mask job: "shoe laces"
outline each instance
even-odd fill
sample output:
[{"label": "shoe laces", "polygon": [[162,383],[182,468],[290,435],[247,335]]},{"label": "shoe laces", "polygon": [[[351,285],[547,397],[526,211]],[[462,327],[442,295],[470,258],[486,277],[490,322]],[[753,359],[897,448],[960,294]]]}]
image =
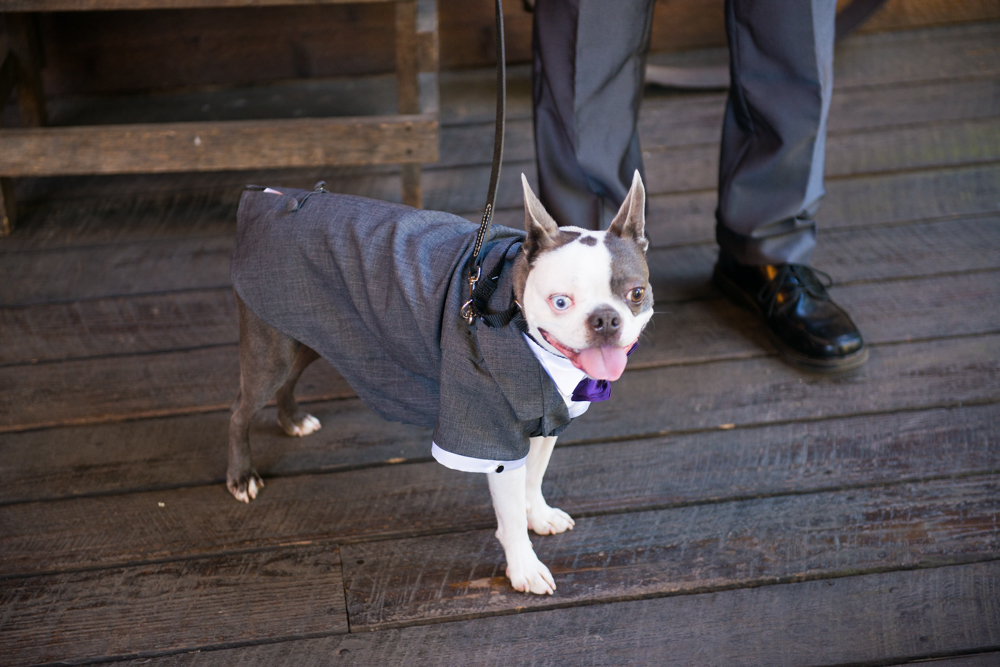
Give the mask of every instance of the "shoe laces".
[{"label": "shoe laces", "polygon": [[[783,305],[797,303],[800,297],[804,294],[818,300],[829,301],[829,297],[826,288],[832,285],[832,277],[826,273],[802,264],[782,264],[774,277],[762,287],[757,296],[758,302],[767,303],[767,318],[771,317],[778,302],[779,296],[784,292],[788,298]],[[824,281],[817,278],[817,274],[823,277]]]}]

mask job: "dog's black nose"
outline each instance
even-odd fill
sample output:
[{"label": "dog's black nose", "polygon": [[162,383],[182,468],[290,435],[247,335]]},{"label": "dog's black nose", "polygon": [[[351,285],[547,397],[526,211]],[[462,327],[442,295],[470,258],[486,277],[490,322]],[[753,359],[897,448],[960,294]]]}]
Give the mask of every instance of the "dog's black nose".
[{"label": "dog's black nose", "polygon": [[588,319],[588,324],[593,332],[606,335],[616,333],[621,325],[621,317],[614,309],[608,308],[604,308],[591,313]]}]

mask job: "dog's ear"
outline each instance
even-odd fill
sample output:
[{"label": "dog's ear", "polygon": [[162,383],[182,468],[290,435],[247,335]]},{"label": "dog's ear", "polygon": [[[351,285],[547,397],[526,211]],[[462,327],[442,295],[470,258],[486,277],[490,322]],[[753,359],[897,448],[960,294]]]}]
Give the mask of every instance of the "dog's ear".
[{"label": "dog's ear", "polygon": [[644,253],[648,247],[648,240],[644,237],[645,215],[645,190],[638,169],[634,174],[632,185],[619,211],[609,227],[608,232],[625,240],[631,240],[637,243]]},{"label": "dog's ear", "polygon": [[529,260],[538,252],[554,244],[559,235],[559,227],[555,221],[544,208],[540,201],[532,191],[524,174],[521,175],[524,195],[525,213],[525,228],[527,235],[524,245],[524,249]]}]

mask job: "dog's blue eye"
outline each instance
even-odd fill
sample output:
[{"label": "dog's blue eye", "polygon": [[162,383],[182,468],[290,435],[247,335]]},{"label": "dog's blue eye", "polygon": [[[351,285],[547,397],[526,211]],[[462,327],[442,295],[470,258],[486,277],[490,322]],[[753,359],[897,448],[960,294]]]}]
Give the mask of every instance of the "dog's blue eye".
[{"label": "dog's blue eye", "polygon": [[553,308],[559,311],[565,310],[569,308],[572,304],[572,300],[568,297],[564,295],[557,295],[550,298]]}]

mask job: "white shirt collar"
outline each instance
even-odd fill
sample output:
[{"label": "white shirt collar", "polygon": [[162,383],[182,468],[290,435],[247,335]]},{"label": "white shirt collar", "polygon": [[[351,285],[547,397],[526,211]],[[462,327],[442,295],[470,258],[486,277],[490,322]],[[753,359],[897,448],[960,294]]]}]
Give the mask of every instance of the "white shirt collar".
[{"label": "white shirt collar", "polygon": [[583,371],[574,366],[568,358],[556,354],[544,348],[526,334],[523,335],[534,355],[553,381],[563,398],[569,410],[571,417],[576,417],[583,413],[590,404],[590,401],[572,401],[573,392],[579,383],[588,376]]}]

